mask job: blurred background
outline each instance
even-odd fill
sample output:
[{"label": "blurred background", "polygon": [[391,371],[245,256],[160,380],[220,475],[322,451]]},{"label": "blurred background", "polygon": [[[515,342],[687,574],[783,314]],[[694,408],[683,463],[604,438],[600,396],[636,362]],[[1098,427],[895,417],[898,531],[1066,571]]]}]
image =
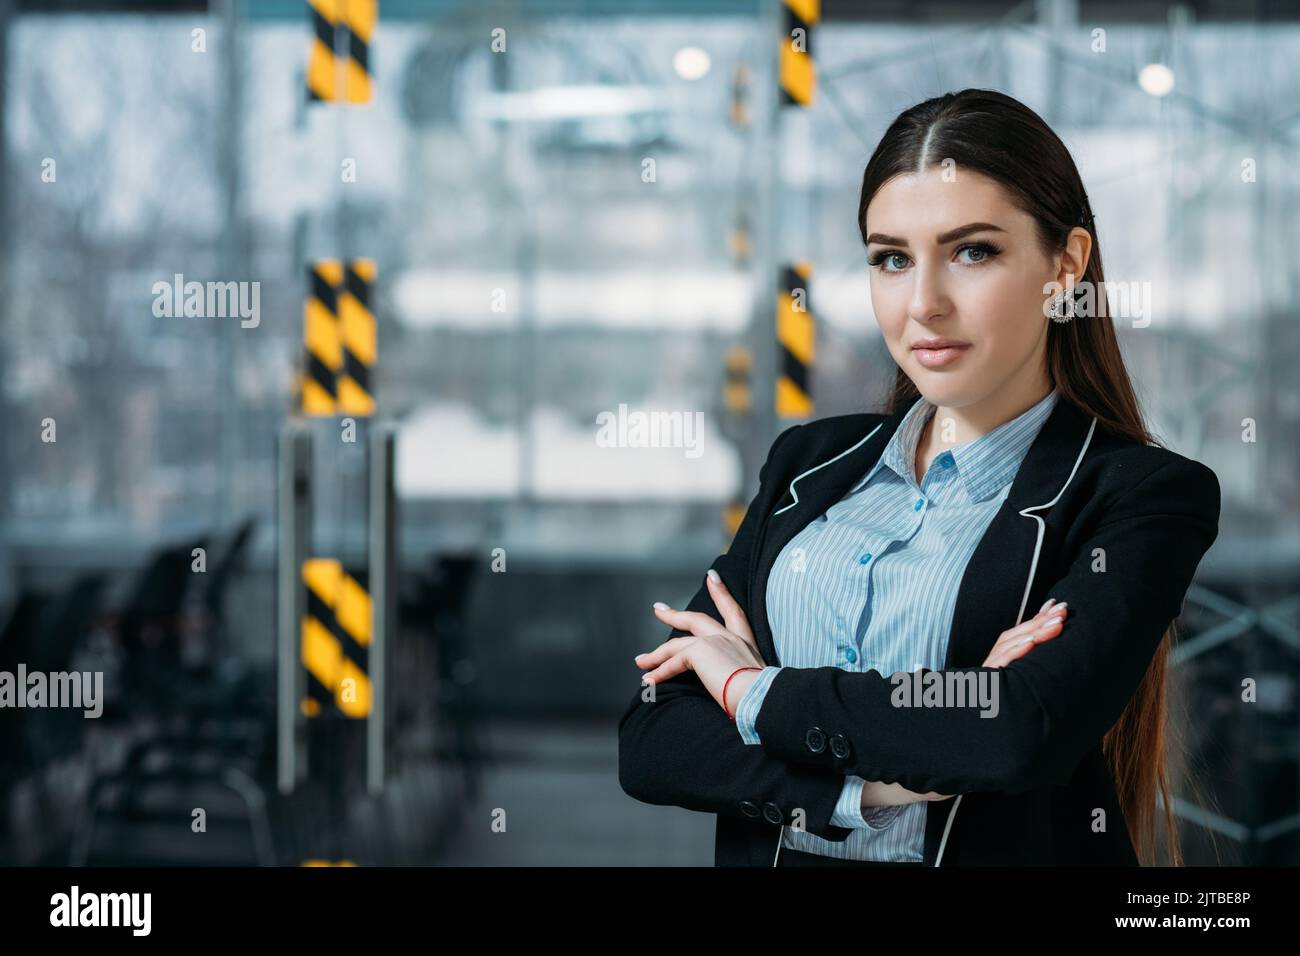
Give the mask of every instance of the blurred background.
[{"label": "blurred background", "polygon": [[[632,657],[664,639],[652,601],[684,606],[729,540],[773,437],[795,420],[882,408],[895,371],[871,313],[865,255],[854,223],[862,168],[889,121],[916,101],[969,86],[998,88],[1028,103],[1060,133],[1081,167],[1110,281],[1151,283],[1151,321],[1117,321],[1150,426],[1173,449],[1211,465],[1224,488],[1221,532],[1186,603],[1175,669],[1196,791],[1180,779],[1177,805],[1190,864],[1293,864],[1300,860],[1300,474],[1296,227],[1300,206],[1300,2],[783,2],[759,0],[445,0],[0,0],[0,315],[0,670],[103,673],[103,716],[65,709],[0,708],[0,864],[712,864],[713,817],[634,801],[617,784],[617,721],[640,683]],[[655,412],[682,429],[660,448],[622,426]],[[778,67],[793,15],[807,27],[806,59]],[[790,285],[806,288],[808,313],[788,313]]]}]

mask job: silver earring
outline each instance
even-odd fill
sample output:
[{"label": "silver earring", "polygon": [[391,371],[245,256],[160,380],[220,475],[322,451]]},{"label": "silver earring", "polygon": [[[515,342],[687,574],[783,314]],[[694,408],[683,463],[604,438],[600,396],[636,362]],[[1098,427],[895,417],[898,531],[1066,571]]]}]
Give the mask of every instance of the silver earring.
[{"label": "silver earring", "polygon": [[1049,315],[1054,322],[1061,323],[1069,322],[1074,316],[1073,303],[1070,299],[1072,290],[1063,290],[1051,300]]}]

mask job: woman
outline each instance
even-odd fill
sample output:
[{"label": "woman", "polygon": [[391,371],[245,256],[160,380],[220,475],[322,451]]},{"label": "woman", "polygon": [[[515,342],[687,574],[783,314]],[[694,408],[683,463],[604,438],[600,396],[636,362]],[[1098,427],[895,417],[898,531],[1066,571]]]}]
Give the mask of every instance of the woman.
[{"label": "woman", "polygon": [[889,412],[838,416],[791,427],[777,437],[760,472],[760,488],[732,542],[685,611],[655,604],[670,639],[636,659],[644,681],[620,723],[620,784],[638,800],[717,813],[717,865],[1134,865],[1155,860],[1157,785],[1172,860],[1180,862],[1164,757],[1166,661],[1186,590],[1217,532],[1221,490],[1211,469],[1155,444],[1145,427],[1106,308],[1101,260],[1085,190],[1068,150],[1035,112],[1000,92],[967,90],[922,102],[894,120],[865,168],[858,212],[876,318],[898,370]]}]

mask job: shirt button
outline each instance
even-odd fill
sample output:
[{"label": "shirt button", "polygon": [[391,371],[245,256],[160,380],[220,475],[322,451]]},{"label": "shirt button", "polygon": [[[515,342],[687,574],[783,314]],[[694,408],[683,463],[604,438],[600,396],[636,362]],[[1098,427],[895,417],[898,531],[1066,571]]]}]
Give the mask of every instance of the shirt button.
[{"label": "shirt button", "polygon": [[869,552],[866,552],[860,557],[859,562],[864,565],[868,563],[871,559],[873,555]]},{"label": "shirt button", "polygon": [[852,648],[848,648],[845,652],[845,656],[847,660],[851,663],[856,662],[857,658],[857,652]]},{"label": "shirt button", "polygon": [[940,458],[941,467],[946,468],[952,467],[954,462],[951,453],[946,453]]},{"label": "shirt button", "polygon": [[914,506],[914,511],[920,511],[924,504],[924,498],[918,498]]}]

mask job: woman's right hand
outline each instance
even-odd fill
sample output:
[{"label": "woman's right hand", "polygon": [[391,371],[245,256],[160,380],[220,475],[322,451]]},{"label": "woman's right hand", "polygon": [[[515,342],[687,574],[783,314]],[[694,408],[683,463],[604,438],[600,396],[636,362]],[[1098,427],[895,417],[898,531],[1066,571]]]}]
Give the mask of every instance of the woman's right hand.
[{"label": "woman's right hand", "polygon": [[1037,645],[1058,636],[1062,631],[1067,605],[1063,603],[1058,604],[1050,598],[1033,618],[1003,632],[995,642],[982,666],[1000,668],[1027,654]]},{"label": "woman's right hand", "polygon": [[865,781],[861,802],[864,812],[883,806],[904,805],[920,801],[942,800],[949,799],[954,795],[945,795],[933,792],[921,794],[909,790],[896,783],[885,783],[877,781]]}]

